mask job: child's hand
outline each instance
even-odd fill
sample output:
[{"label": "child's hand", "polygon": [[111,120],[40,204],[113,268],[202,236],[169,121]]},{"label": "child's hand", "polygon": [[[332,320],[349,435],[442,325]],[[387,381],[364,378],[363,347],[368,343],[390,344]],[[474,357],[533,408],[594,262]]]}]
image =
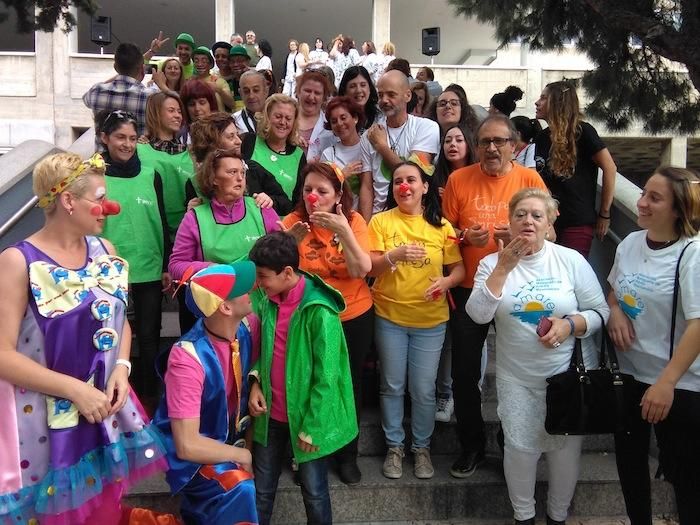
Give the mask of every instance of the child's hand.
[{"label": "child's hand", "polygon": [[311,444],[299,438],[297,438],[297,444],[298,448],[304,452],[310,453],[317,452],[320,448]]},{"label": "child's hand", "polygon": [[251,416],[257,417],[267,412],[267,408],[264,396],[260,387],[259,383],[257,381],[252,384],[250,389],[248,406],[249,410]]}]

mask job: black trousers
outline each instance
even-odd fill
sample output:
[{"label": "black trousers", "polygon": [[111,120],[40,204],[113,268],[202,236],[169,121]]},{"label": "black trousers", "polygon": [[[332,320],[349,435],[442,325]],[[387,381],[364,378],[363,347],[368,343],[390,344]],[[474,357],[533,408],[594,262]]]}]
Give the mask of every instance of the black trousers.
[{"label": "black trousers", "polygon": [[455,406],[455,414],[457,422],[456,428],[463,453],[476,452],[483,452],[485,448],[485,429],[481,409],[482,398],[479,383],[481,376],[482,349],[488,334],[489,324],[477,324],[465,313],[465,305],[472,290],[461,287],[456,287],[451,290],[455,305],[455,309],[450,312],[450,328],[452,336],[452,363],[453,395]]},{"label": "black trousers", "polygon": [[161,323],[162,297],[162,285],[160,281],[131,284],[130,299],[134,307],[134,320],[133,327],[137,342],[139,351],[138,361],[134,364],[133,384],[135,389],[140,396],[154,396],[158,394],[159,384],[155,370],[155,360],[159,352]]},{"label": "black trousers", "polygon": [[[697,501],[700,493],[700,393],[676,389],[674,395],[674,402],[667,418],[654,426],[660,453],[660,462],[665,477],[673,486],[681,525],[700,525],[700,506]],[[650,434],[652,425],[641,419],[641,407],[637,417],[630,418],[630,427],[627,432],[615,434],[615,446],[617,466],[628,515],[632,525],[651,525],[652,521],[650,472],[649,471],[649,454]],[[640,401],[649,385],[641,382],[635,382],[635,397]]]},{"label": "black trousers", "polygon": [[[345,321],[342,325],[348,348],[357,420],[359,427],[361,409],[363,402],[363,394],[362,390],[364,365],[371,349],[374,335],[374,306],[366,312],[355,318]],[[354,461],[358,454],[359,433],[358,436],[337,452],[336,456],[339,461],[344,462]]]}]

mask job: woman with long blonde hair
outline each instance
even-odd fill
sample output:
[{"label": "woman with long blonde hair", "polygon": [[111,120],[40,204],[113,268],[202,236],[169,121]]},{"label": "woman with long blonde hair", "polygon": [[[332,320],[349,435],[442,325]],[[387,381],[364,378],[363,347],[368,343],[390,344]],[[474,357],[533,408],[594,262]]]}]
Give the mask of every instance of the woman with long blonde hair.
[{"label": "woman with long blonde hair", "polygon": [[[610,227],[610,211],[614,195],[616,166],[607,148],[593,127],[583,120],[575,87],[571,82],[559,81],[548,84],[535,104],[537,118],[547,121],[549,127],[539,134],[535,140],[537,169],[548,187],[560,204],[560,214],[555,225],[558,243],[579,251],[585,258],[589,254],[594,234],[602,240]],[[596,210],[597,175],[600,167],[603,175],[600,207]]]}]

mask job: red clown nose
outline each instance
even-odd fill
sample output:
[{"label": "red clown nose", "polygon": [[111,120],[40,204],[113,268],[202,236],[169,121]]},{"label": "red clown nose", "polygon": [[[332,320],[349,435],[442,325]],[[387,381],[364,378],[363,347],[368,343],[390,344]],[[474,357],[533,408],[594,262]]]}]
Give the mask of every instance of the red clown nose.
[{"label": "red clown nose", "polygon": [[106,216],[119,214],[121,210],[120,206],[118,202],[105,199],[102,204],[103,214]]},{"label": "red clown nose", "polygon": [[311,193],[306,197],[307,201],[311,206],[315,205],[319,198],[316,194]]},{"label": "red clown nose", "polygon": [[399,191],[401,195],[405,195],[410,189],[410,188],[409,184],[404,182],[399,185]]},{"label": "red clown nose", "polygon": [[96,216],[105,215],[103,216],[115,215],[119,214],[121,210],[120,206],[118,202],[105,199],[101,205],[96,205],[92,207],[90,211],[92,215]]}]

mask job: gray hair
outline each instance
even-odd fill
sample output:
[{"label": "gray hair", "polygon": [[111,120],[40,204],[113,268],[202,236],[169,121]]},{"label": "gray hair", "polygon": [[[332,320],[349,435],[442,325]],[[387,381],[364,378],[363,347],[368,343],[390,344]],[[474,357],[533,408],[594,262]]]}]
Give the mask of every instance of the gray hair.
[{"label": "gray hair", "polygon": [[500,123],[507,127],[509,131],[509,138],[512,140],[516,139],[517,135],[517,131],[514,125],[510,119],[504,115],[490,115],[483,120],[482,120],[476,130],[475,135],[475,139],[478,140],[480,131],[484,126],[490,123]]},{"label": "gray hair", "polygon": [[554,223],[556,219],[559,205],[558,201],[552,197],[547,191],[540,188],[532,188],[523,188],[513,195],[509,203],[509,217],[512,217],[518,204],[523,200],[530,198],[535,198],[539,199],[544,203],[547,217],[551,225]]},{"label": "gray hair", "polygon": [[258,77],[263,80],[264,83],[266,80],[266,78],[264,74],[260,71],[253,69],[248,69],[242,73],[239,80],[239,84],[245,79],[252,77]]}]

